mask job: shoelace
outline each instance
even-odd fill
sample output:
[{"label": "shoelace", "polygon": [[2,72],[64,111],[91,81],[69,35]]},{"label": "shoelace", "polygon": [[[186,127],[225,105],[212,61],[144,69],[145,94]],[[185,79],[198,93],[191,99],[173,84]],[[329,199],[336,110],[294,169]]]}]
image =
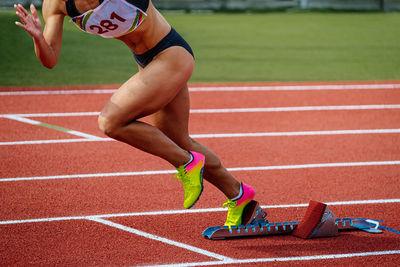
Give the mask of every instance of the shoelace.
[{"label": "shoelace", "polygon": [[174,177],[181,181],[183,186],[185,190],[191,187],[192,186],[192,182],[190,178],[188,177],[186,168],[184,166],[180,166],[177,168],[178,172],[178,173],[175,174]]},{"label": "shoelace", "polygon": [[227,221],[226,221],[229,225],[229,230],[231,227],[230,223],[231,224],[235,224],[235,222],[233,218],[232,217],[232,213],[235,207],[236,207],[237,201],[233,201],[229,199],[226,200],[228,201],[223,204],[223,208],[228,207]]},{"label": "shoelace", "polygon": [[183,181],[183,178],[185,178],[187,174],[187,172],[184,166],[182,165],[181,167],[180,165],[177,169],[178,173],[175,174],[174,177],[181,181]]},{"label": "shoelace", "polygon": [[229,199],[228,198],[227,203],[226,201],[223,205],[223,209],[224,208],[228,207],[228,212],[232,209],[236,207],[236,203],[238,202],[234,201],[233,201]]}]

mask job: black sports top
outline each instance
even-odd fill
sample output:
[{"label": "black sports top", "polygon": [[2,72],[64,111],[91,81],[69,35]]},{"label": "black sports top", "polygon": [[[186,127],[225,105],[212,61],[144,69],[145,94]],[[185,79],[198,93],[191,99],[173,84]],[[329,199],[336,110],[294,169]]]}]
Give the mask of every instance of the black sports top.
[{"label": "black sports top", "polygon": [[[68,15],[69,16],[73,18],[74,17],[81,15],[77,9],[75,5],[74,0],[68,0],[66,3],[66,8]],[[149,0],[125,0],[129,3],[139,8],[145,12],[146,12],[149,4]],[[99,0],[100,5],[104,0]]]}]

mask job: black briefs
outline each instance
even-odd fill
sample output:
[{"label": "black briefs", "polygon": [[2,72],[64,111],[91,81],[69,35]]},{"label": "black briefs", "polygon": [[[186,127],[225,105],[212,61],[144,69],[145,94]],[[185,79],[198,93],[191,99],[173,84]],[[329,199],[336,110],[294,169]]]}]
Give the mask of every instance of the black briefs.
[{"label": "black briefs", "polygon": [[171,31],[155,46],[149,50],[142,54],[138,55],[134,54],[135,59],[138,64],[143,68],[149,64],[157,54],[170,47],[175,46],[180,46],[184,48],[194,57],[193,51],[187,42],[172,28],[171,27]]}]

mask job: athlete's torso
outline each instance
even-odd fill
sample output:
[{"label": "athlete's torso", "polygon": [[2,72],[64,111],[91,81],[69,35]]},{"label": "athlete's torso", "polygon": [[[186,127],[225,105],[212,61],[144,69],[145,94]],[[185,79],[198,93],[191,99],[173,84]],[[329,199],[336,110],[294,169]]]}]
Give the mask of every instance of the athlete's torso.
[{"label": "athlete's torso", "polygon": [[74,0],[75,12],[71,11],[71,7],[67,8],[73,0],[69,0],[64,8],[66,16],[69,10],[70,16],[74,16],[72,19],[78,27],[87,32],[100,35],[104,37],[110,37],[118,39],[124,42],[134,53],[139,54],[146,52],[161,40],[170,30],[170,26],[159,12],[155,9],[150,0]]},{"label": "athlete's torso", "polygon": [[91,9],[81,15],[76,8],[73,0],[67,0],[66,5],[67,13],[72,17],[71,22],[75,23],[77,27],[86,32],[99,35],[106,38],[116,38],[127,34],[135,30],[143,21],[147,15],[145,12],[147,10],[149,2],[148,1],[126,0],[99,0],[100,4],[95,9]]}]

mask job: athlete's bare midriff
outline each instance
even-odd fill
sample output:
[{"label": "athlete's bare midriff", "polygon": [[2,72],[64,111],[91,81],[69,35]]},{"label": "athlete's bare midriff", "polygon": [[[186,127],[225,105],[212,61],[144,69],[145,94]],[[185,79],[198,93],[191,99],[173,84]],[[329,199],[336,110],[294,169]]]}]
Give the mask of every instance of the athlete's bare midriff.
[{"label": "athlete's bare midriff", "polygon": [[116,38],[122,41],[136,54],[142,54],[148,50],[152,48],[163,38],[170,32],[171,28],[169,24],[161,14],[155,9],[153,5],[150,0],[149,6],[146,12],[148,16],[138,28],[132,32],[126,35]]},{"label": "athlete's bare midriff", "polygon": [[[164,37],[169,33],[171,27],[168,23],[160,13],[153,5],[150,0],[148,7],[146,11],[147,16],[138,28],[131,32],[125,35],[115,38],[122,41],[130,48],[130,50],[136,54],[142,54],[152,48]],[[78,11],[82,14],[91,9],[95,9],[99,4],[99,0],[75,0],[75,5]],[[62,8],[62,12],[67,15],[65,4]]]}]

